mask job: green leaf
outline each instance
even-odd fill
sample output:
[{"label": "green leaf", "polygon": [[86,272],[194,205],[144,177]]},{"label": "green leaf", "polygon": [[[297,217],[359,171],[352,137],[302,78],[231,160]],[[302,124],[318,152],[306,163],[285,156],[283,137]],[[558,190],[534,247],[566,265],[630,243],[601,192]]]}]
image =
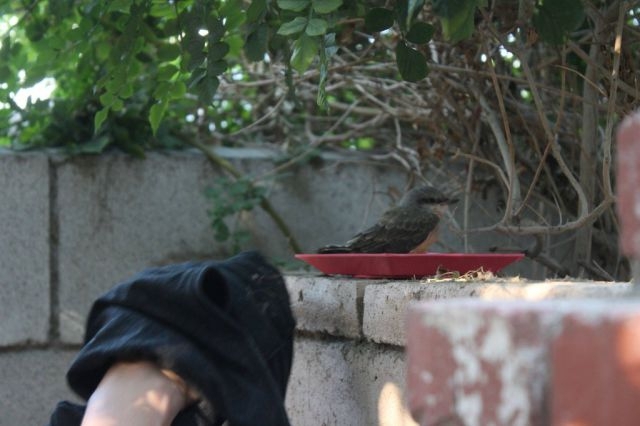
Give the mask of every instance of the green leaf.
[{"label": "green leaf", "polygon": [[305,28],[308,22],[307,18],[303,17],[295,17],[292,21],[282,24],[280,28],[278,29],[277,34],[286,36],[296,34],[302,32]]},{"label": "green leaf", "polygon": [[413,21],[417,16],[424,6],[425,0],[401,0],[396,2],[395,11],[398,23],[402,32],[405,33]]},{"label": "green leaf", "polygon": [[157,54],[158,60],[163,61],[172,61],[180,56],[180,49],[179,45],[172,43],[167,43],[161,45],[158,49]]},{"label": "green leaf", "polygon": [[61,21],[70,15],[73,9],[73,1],[67,0],[49,0],[49,13],[56,18],[57,21]]},{"label": "green leaf", "polygon": [[474,17],[477,5],[479,0],[433,0],[433,11],[441,20],[444,37],[453,43],[468,38],[472,35],[474,28]]},{"label": "green leaf", "polygon": [[217,60],[221,59],[226,56],[229,51],[229,45],[225,42],[218,42],[213,44],[209,47],[209,51],[208,60]]},{"label": "green leaf", "polygon": [[110,107],[110,110],[116,112],[118,112],[124,109],[124,102],[119,98],[115,98],[114,102],[113,103]]},{"label": "green leaf", "polygon": [[579,28],[585,19],[585,15],[584,6],[580,0],[549,0],[537,4],[533,19],[534,26],[542,39],[554,45],[558,45],[563,43],[567,34]]},{"label": "green leaf", "polygon": [[313,9],[317,13],[322,14],[326,14],[334,11],[338,9],[342,5],[343,1],[341,0],[312,0]]},{"label": "green leaf", "polygon": [[111,140],[107,135],[104,134],[93,138],[88,143],[80,144],[74,152],[76,153],[93,154],[99,154],[103,152],[106,147],[110,144]]},{"label": "green leaf", "polygon": [[200,101],[208,105],[212,104],[215,98],[215,95],[219,86],[220,82],[218,78],[214,75],[208,74],[198,81],[197,85],[195,86],[196,92]]},{"label": "green leaf", "polygon": [[189,78],[187,83],[190,90],[196,88],[198,84],[200,84],[201,80],[205,78],[207,73],[206,69],[202,68],[198,68],[194,70]]},{"label": "green leaf", "polygon": [[125,99],[130,98],[133,94],[134,90],[133,88],[133,84],[129,83],[127,83],[120,88],[119,96],[123,99]]},{"label": "green leaf", "polygon": [[393,13],[390,9],[382,8],[374,8],[369,11],[365,17],[365,29],[369,32],[380,32],[388,29],[392,26],[394,22]]},{"label": "green leaf", "polygon": [[428,73],[428,69],[425,57],[418,51],[408,46],[402,41],[398,41],[396,48],[396,60],[398,68],[403,80],[413,82],[418,81],[426,77]]},{"label": "green leaf", "polygon": [[310,36],[314,36],[325,35],[328,25],[327,20],[317,18],[313,18],[309,20],[306,28],[305,33]]},{"label": "green leaf", "polygon": [[154,135],[156,134],[163,117],[166,111],[167,107],[167,102],[159,102],[151,106],[149,114],[149,121]]},{"label": "green leaf", "polygon": [[226,71],[228,67],[228,63],[224,60],[219,60],[215,61],[209,61],[207,67],[207,74],[211,75],[212,76],[216,76],[221,74]]},{"label": "green leaf", "polygon": [[412,26],[413,19],[418,15],[420,11],[423,7],[425,2],[424,0],[408,0],[407,8],[406,27],[409,28]]},{"label": "green leaf", "polygon": [[178,81],[173,84],[170,90],[170,95],[172,99],[179,99],[183,98],[186,93],[187,89],[185,84],[184,82]]},{"label": "green leaf", "polygon": [[406,35],[406,39],[411,42],[417,44],[425,44],[429,42],[433,36],[435,30],[433,26],[427,23],[423,22],[417,22],[412,25],[410,29]]},{"label": "green leaf", "polygon": [[213,220],[212,227],[214,228],[216,241],[221,242],[228,240],[230,235],[230,231],[227,225],[220,219]]},{"label": "green leaf", "polygon": [[95,114],[94,119],[94,133],[97,133],[106,119],[108,115],[109,111],[109,107],[104,107]]},{"label": "green leaf", "polygon": [[267,4],[266,0],[253,0],[250,5],[246,12],[246,23],[252,23],[261,20],[265,16],[267,9]]},{"label": "green leaf", "polygon": [[250,61],[262,61],[267,50],[268,36],[268,28],[266,24],[261,24],[252,32],[248,36],[244,46],[245,53]]},{"label": "green leaf", "polygon": [[237,28],[246,21],[246,14],[244,11],[244,0],[226,0],[221,4],[219,11],[219,15],[225,18],[224,24],[227,31],[231,31]]},{"label": "green leaf", "polygon": [[163,100],[168,98],[172,84],[168,81],[159,81],[157,85],[155,87],[153,91],[153,97],[157,99],[158,100]]},{"label": "green leaf", "polygon": [[108,11],[111,12],[116,11],[124,13],[128,13],[130,9],[131,5],[131,1],[129,0],[112,0],[109,4]]},{"label": "green leaf", "polygon": [[318,51],[318,42],[313,38],[303,34],[300,38],[294,41],[291,62],[292,67],[299,73],[304,73],[308,68],[313,60],[316,56]]},{"label": "green leaf", "polygon": [[279,8],[284,10],[288,10],[296,12],[299,12],[307,8],[310,4],[312,0],[278,0],[277,3]]},{"label": "green leaf", "polygon": [[179,71],[179,68],[175,65],[171,64],[167,64],[162,66],[161,66],[158,71],[158,79],[161,80],[169,80],[175,76]]},{"label": "green leaf", "polygon": [[104,107],[111,107],[115,101],[116,98],[112,92],[105,92],[99,97],[101,105]]},{"label": "green leaf", "polygon": [[327,58],[329,58],[333,56],[338,51],[338,47],[336,43],[336,33],[329,33],[324,36],[324,47],[325,51],[324,53]]}]

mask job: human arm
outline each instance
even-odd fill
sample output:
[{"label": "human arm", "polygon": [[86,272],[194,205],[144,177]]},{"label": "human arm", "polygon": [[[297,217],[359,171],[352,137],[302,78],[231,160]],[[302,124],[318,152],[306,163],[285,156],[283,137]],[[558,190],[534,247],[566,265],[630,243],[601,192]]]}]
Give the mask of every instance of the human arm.
[{"label": "human arm", "polygon": [[89,399],[82,426],[108,426],[125,425],[138,426],[155,425],[168,426],[181,409],[194,399],[182,378],[167,370],[162,370],[153,363],[145,361],[137,362],[120,362],[112,366],[103,377],[96,389]]}]

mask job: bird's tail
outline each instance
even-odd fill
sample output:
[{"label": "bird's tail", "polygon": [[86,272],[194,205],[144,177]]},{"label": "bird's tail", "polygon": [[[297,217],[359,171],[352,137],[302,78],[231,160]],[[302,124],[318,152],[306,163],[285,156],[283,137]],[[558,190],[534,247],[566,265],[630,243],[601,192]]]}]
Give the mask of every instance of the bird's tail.
[{"label": "bird's tail", "polygon": [[348,253],[350,253],[353,251],[348,246],[334,245],[327,245],[329,246],[325,246],[318,249],[318,253],[321,254]]}]

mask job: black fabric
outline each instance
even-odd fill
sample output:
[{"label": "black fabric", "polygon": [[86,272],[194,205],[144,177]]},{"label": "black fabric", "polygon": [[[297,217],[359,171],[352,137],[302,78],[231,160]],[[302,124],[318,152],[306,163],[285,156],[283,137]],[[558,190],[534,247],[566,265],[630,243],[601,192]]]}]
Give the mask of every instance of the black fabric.
[{"label": "black fabric", "polygon": [[[202,396],[200,402],[180,413],[172,424],[176,426],[215,425],[227,420],[231,426],[254,425],[289,425],[284,406],[284,399],[292,362],[294,321],[289,304],[289,298],[281,274],[256,252],[246,252],[222,262],[186,263],[147,270],[107,292],[94,303],[88,318],[85,343],[67,374],[68,383],[73,390],[86,400],[95,389],[110,366],[118,361],[149,360],[164,368],[174,371]],[[58,405],[51,419],[51,425],[79,425],[84,408],[66,402]]]}]

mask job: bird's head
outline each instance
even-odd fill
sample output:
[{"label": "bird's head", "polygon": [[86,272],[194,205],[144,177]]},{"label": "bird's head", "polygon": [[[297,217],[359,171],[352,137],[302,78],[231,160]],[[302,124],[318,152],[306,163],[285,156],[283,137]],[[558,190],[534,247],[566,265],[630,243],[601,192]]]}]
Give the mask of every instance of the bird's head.
[{"label": "bird's head", "polygon": [[401,202],[401,205],[410,206],[428,207],[435,208],[440,214],[450,204],[456,203],[458,200],[447,196],[439,190],[431,186],[426,185],[414,188],[407,193],[406,193]]}]

